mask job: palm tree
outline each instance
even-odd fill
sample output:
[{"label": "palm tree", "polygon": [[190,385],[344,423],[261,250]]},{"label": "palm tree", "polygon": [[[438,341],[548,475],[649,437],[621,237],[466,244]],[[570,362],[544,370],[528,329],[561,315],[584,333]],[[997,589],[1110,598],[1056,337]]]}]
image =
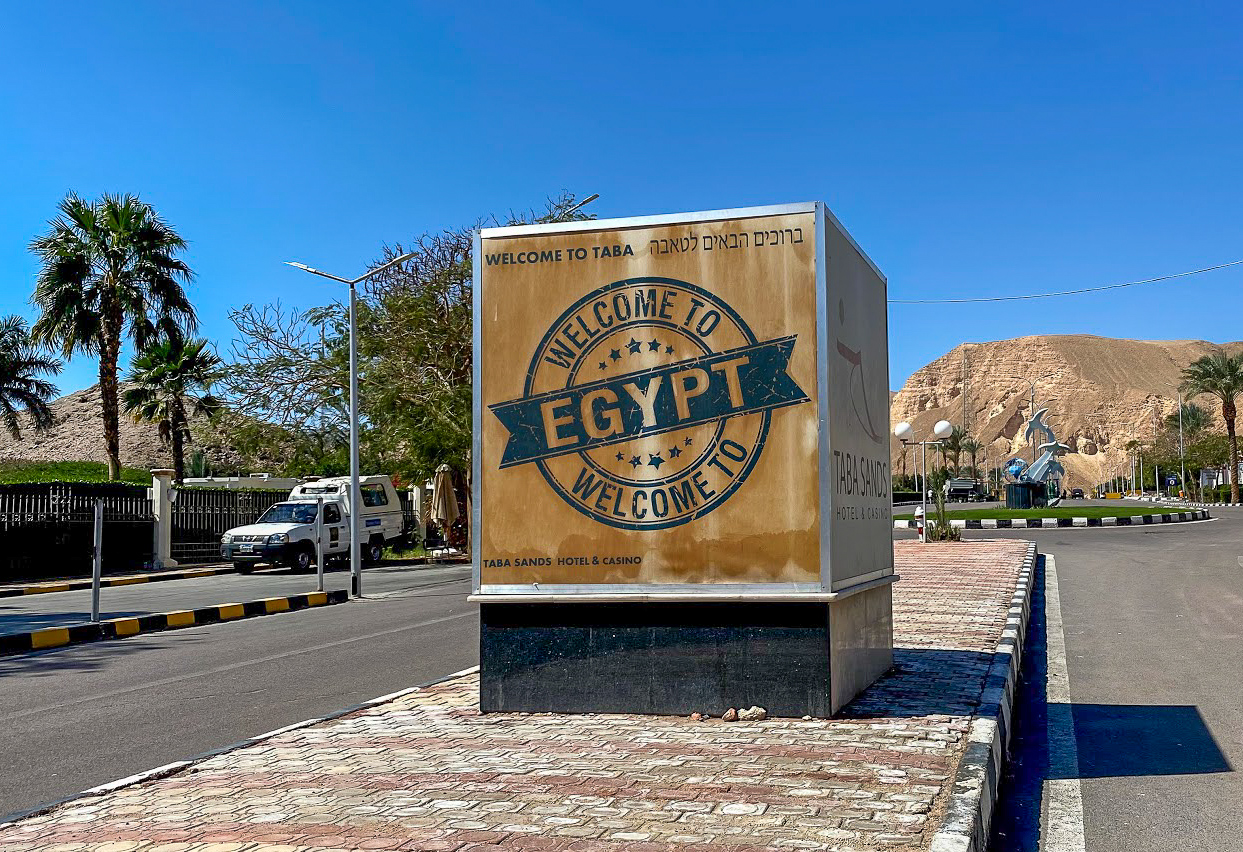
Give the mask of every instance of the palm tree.
[{"label": "palm tree", "polygon": [[126,379],[132,385],[123,392],[124,410],[136,420],[157,423],[161,440],[172,449],[175,482],[179,483],[185,478],[184,447],[190,438],[189,422],[192,416],[213,416],[220,408],[220,401],[209,393],[223,363],[208,347],[206,340],[183,341],[175,339],[155,342],[131,361],[131,370]]},{"label": "palm tree", "polygon": [[971,471],[973,480],[978,477],[978,455],[980,450],[983,449],[983,444],[969,436],[963,436],[960,440],[959,447],[962,452],[969,454],[971,461]]},{"label": "palm tree", "polygon": [[21,440],[18,413],[23,410],[28,414],[35,429],[45,429],[53,424],[53,415],[47,403],[59,393],[57,387],[45,379],[41,375],[56,375],[62,369],[60,362],[39,352],[31,342],[25,319],[12,314],[0,320],[0,419],[14,440]]},{"label": "palm tree", "polygon": [[1231,503],[1240,503],[1240,492],[1238,478],[1239,454],[1235,424],[1237,413],[1235,398],[1243,389],[1243,355],[1232,357],[1222,351],[1199,358],[1182,371],[1182,391],[1189,395],[1211,394],[1220,400],[1222,416],[1225,421],[1230,448],[1230,467]]},{"label": "palm tree", "polygon": [[1166,427],[1172,431],[1177,431],[1181,427],[1188,441],[1194,440],[1197,436],[1211,425],[1211,414],[1207,409],[1193,402],[1186,402],[1181,405],[1181,424],[1180,420],[1180,412],[1177,410],[1165,418]]},{"label": "palm tree", "polygon": [[41,261],[33,303],[43,311],[31,334],[36,343],[57,347],[66,358],[78,353],[97,356],[109,478],[114,481],[120,477],[118,361],[123,340],[128,339],[140,351],[159,335],[172,340],[194,330],[198,320],[183,288],[192,278],[191,270],[177,255],[187,247],[185,241],[147,204],[130,195],[107,195],[90,202],[70,193],[59,205],[60,215],[49,222],[49,232],[32,240],[31,247]]},{"label": "palm tree", "polygon": [[964,449],[962,443],[965,437],[965,432],[960,426],[953,426],[951,434],[942,440],[942,446],[943,460],[947,454],[952,460],[952,468],[955,475],[960,465],[961,455]]}]

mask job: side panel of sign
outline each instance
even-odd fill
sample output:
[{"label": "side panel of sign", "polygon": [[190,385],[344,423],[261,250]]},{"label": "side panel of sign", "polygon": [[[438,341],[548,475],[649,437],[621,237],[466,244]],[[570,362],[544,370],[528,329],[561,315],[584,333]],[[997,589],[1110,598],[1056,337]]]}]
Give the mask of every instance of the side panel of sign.
[{"label": "side panel of sign", "polygon": [[673,584],[820,584],[813,214],[809,213],[564,233],[483,238],[479,300],[482,411],[480,569],[481,587],[588,586],[658,587]]},{"label": "side panel of sign", "polygon": [[831,458],[826,460],[831,504],[830,523],[831,588],[835,591],[893,573],[891,480],[890,476],[888,358],[886,285],[884,279],[830,215],[825,223],[827,262],[827,343]]}]

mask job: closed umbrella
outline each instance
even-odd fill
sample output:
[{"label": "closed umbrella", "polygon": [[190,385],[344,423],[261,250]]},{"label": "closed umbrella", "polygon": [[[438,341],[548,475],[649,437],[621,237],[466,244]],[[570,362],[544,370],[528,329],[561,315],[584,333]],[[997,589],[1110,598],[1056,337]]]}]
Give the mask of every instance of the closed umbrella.
[{"label": "closed umbrella", "polygon": [[433,492],[431,510],[431,520],[438,522],[446,532],[446,538],[448,529],[458,518],[460,513],[453,483],[451,468],[446,464],[442,464],[437,468],[433,481]]}]

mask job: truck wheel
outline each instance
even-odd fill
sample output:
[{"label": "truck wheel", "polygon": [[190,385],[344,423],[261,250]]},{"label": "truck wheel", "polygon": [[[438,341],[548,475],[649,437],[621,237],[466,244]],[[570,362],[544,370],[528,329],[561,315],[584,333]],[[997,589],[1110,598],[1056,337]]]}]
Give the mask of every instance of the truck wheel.
[{"label": "truck wheel", "polygon": [[313,548],[306,546],[298,548],[291,558],[291,567],[295,572],[302,573],[309,572],[315,565],[315,554]]},{"label": "truck wheel", "polygon": [[381,560],[383,553],[383,545],[381,540],[372,539],[363,549],[363,557],[364,561],[370,564],[376,564]]}]

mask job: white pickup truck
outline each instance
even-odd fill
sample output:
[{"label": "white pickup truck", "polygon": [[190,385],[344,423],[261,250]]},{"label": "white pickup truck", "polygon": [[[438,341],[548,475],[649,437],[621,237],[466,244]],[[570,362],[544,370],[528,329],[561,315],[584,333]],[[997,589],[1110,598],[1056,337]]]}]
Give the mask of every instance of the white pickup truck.
[{"label": "white pickup truck", "polygon": [[[323,546],[326,560],[349,557],[350,477],[313,479],[294,487],[287,501],[270,506],[255,523],[228,530],[221,539],[221,556],[240,572],[248,572],[261,563],[286,566],[305,571],[316,564],[316,538],[320,500],[323,506]],[[371,475],[360,478],[362,555],[365,561],[375,562],[380,559],[385,545],[401,538],[405,532],[400,500],[390,478],[383,475]]]}]

